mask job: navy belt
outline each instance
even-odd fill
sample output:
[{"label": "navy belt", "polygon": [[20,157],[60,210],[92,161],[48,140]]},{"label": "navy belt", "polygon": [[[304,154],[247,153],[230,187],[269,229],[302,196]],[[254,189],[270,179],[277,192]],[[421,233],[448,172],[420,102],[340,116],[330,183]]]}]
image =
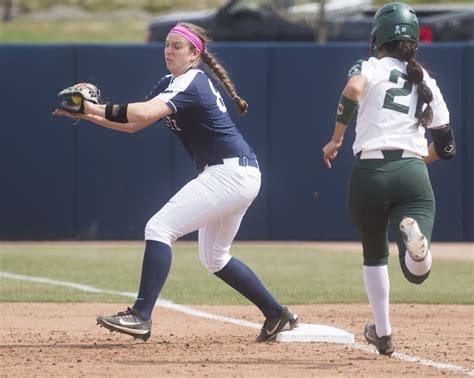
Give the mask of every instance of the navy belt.
[{"label": "navy belt", "polygon": [[239,166],[244,166],[242,167],[249,166],[259,168],[259,165],[257,159],[244,157],[239,157]]},{"label": "navy belt", "polygon": [[235,158],[230,158],[222,159],[212,163],[208,163],[204,168],[211,166],[224,164],[225,165],[236,165],[244,167],[249,166],[259,169],[259,165],[257,159],[253,158],[243,157],[233,157]]}]

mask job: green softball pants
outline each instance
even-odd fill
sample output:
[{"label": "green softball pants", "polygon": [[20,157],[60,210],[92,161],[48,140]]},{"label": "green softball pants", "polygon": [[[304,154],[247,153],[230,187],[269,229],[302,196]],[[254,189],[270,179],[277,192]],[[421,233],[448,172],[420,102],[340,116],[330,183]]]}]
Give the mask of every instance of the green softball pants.
[{"label": "green softball pants", "polygon": [[352,220],[358,231],[363,247],[364,266],[379,266],[387,264],[389,252],[388,245],[388,234],[389,224],[398,248],[401,267],[405,277],[411,282],[422,283],[429,273],[422,277],[412,275],[407,269],[404,260],[406,249],[399,227],[402,217],[409,216],[416,220],[422,232],[430,243],[435,215],[435,200],[425,163],[421,159],[413,158],[405,158],[391,161],[387,159],[378,159],[356,160],[353,166],[349,184],[348,205]]}]

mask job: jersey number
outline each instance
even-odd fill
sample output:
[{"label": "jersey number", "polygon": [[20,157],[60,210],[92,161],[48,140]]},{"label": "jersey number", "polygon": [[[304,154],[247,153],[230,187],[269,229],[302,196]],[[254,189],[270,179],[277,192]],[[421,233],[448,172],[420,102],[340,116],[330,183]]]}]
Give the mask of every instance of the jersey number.
[{"label": "jersey number", "polygon": [[211,90],[216,97],[216,104],[221,112],[225,113],[227,110],[224,102],[221,95],[218,90],[217,91],[209,78],[208,82]]},{"label": "jersey number", "polygon": [[[410,113],[409,112],[409,107],[405,105],[401,104],[395,102],[395,97],[400,96],[408,96],[412,93],[413,84],[408,80],[408,76],[400,71],[395,69],[393,69],[390,73],[389,81],[397,84],[399,79],[404,80],[404,86],[401,88],[391,88],[387,90],[385,95],[383,107],[389,109],[406,114]],[[416,118],[419,118],[422,110],[423,102],[418,99],[415,115]]]}]

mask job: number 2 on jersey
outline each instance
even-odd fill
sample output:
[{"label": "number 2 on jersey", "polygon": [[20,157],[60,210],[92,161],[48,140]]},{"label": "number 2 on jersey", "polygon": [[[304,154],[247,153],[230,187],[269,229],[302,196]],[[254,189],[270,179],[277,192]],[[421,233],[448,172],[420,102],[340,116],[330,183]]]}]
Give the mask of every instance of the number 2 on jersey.
[{"label": "number 2 on jersey", "polygon": [[[411,94],[413,86],[412,82],[408,81],[408,76],[400,71],[395,69],[393,69],[390,73],[389,81],[397,84],[399,79],[404,80],[404,84],[402,88],[391,88],[387,90],[385,95],[383,107],[389,109],[402,113],[407,114],[409,113],[409,107],[405,105],[395,102],[395,97],[400,96],[408,96]],[[422,108],[423,103],[418,99],[415,115],[416,118],[419,118]]]}]

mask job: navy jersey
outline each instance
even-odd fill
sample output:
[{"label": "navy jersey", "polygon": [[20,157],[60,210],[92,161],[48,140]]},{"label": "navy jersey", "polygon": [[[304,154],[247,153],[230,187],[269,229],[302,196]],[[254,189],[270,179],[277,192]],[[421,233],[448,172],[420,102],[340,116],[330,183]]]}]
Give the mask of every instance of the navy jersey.
[{"label": "navy jersey", "polygon": [[222,159],[234,157],[241,157],[256,158],[251,148],[245,141],[230,117],[228,113],[222,97],[209,78],[203,71],[193,67],[185,73],[176,78],[171,75],[164,76],[153,89],[148,98],[158,97],[172,109],[173,114],[166,117],[165,121],[167,125],[180,139],[199,171],[207,165],[212,165],[222,163]]}]

